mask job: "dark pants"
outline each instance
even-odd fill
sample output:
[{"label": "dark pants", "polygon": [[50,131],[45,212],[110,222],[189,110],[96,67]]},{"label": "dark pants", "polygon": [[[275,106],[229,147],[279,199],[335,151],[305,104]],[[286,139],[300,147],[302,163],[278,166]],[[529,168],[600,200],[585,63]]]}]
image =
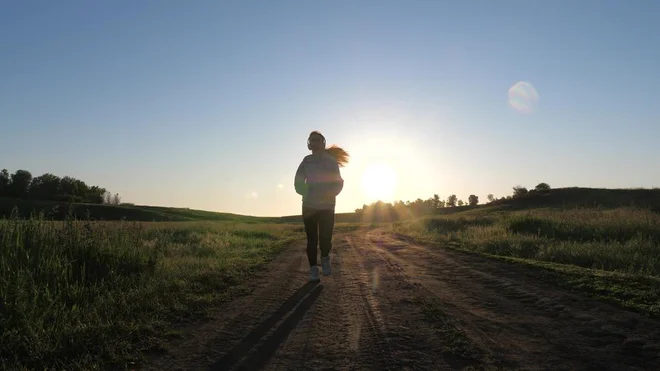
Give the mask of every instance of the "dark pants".
[{"label": "dark pants", "polygon": [[307,237],[307,255],[310,266],[317,265],[317,244],[320,248],[322,257],[328,256],[332,247],[332,236],[334,225],[334,210],[319,210],[303,208],[303,218],[305,230]]}]

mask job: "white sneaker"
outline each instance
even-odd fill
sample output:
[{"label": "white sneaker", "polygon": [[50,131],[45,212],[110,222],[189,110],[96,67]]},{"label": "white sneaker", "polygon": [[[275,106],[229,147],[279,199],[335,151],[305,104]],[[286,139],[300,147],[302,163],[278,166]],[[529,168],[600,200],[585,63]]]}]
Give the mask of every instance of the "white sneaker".
[{"label": "white sneaker", "polygon": [[309,281],[312,282],[320,281],[318,266],[313,266],[311,267],[310,268],[310,274]]},{"label": "white sneaker", "polygon": [[328,276],[331,275],[331,270],[330,257],[328,256],[326,257],[322,257],[322,264],[323,274],[324,276]]}]

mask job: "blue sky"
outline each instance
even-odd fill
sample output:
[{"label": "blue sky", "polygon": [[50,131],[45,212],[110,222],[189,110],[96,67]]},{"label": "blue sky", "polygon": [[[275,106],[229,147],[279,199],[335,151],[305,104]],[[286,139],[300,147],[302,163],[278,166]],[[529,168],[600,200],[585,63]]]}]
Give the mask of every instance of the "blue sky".
[{"label": "blue sky", "polygon": [[[322,130],[329,142],[343,145],[353,157],[342,173],[347,183],[337,202],[337,212],[350,211],[377,198],[410,200],[454,193],[465,201],[472,192],[485,201],[487,193],[505,197],[518,184],[530,187],[544,181],[554,187],[579,186],[615,188],[660,186],[660,156],[656,155],[660,128],[660,22],[660,3],[653,1],[393,1],[142,1],[5,1],[0,8],[0,168],[29,170],[36,176],[48,172],[75,177],[119,193],[125,202],[183,207],[257,215],[291,215],[300,211],[300,197],[293,191],[293,174],[307,151],[305,143],[309,130]],[[534,110],[524,113],[509,104],[509,88],[522,81],[531,83],[539,96],[537,102],[521,97]],[[364,182],[364,174],[384,166],[396,175],[396,181]]]}]

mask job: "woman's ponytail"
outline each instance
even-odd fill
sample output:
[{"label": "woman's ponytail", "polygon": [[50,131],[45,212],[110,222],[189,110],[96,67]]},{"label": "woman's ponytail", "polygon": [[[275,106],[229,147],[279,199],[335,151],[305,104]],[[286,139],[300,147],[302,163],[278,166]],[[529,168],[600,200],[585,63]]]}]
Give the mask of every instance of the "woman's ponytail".
[{"label": "woman's ponytail", "polygon": [[336,145],[331,145],[330,147],[326,148],[326,152],[333,157],[334,157],[340,167],[344,167],[349,161],[350,156],[347,151],[340,147]]},{"label": "woman's ponytail", "polygon": [[[350,156],[347,151],[340,147],[336,145],[332,145],[324,150],[333,157],[334,157],[340,167],[344,167],[349,161]],[[311,149],[309,139],[313,135],[317,135],[321,137],[323,141],[323,145],[326,145],[325,138],[321,132],[317,131],[312,131],[309,136],[307,144],[309,149]]]}]

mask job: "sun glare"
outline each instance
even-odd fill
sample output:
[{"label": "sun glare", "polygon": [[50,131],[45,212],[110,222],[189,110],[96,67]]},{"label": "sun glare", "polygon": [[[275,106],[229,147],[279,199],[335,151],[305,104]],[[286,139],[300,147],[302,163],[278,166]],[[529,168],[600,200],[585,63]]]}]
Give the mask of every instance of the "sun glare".
[{"label": "sun glare", "polygon": [[391,201],[393,198],[396,190],[397,182],[397,176],[395,171],[389,166],[383,163],[371,164],[366,168],[362,176],[362,184],[363,190],[370,201],[382,200],[383,201]]}]

